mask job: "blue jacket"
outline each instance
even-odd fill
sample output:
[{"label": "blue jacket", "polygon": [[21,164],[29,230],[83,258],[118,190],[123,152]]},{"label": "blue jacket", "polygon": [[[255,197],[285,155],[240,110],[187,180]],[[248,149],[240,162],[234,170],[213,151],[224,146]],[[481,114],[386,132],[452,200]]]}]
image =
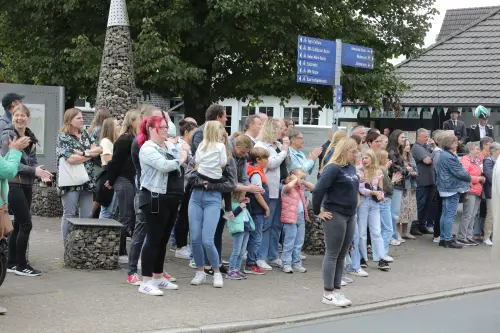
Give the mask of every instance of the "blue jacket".
[{"label": "blue jacket", "polygon": [[493,175],[493,171],[495,163],[495,161],[492,156],[490,156],[483,160],[483,173],[486,179],[486,181],[483,186],[483,191],[486,198],[487,199],[491,199],[492,197],[492,189]]},{"label": "blue jacket", "polygon": [[467,192],[470,188],[471,177],[464,168],[460,162],[457,156],[448,151],[444,150],[441,154],[437,166],[436,164],[437,180],[437,188],[439,192],[455,192],[462,193]]}]

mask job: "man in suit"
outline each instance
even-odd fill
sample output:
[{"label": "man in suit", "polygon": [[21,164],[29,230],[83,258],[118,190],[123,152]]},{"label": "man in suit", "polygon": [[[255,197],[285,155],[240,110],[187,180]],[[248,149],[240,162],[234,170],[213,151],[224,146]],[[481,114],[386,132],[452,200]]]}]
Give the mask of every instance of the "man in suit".
[{"label": "man in suit", "polygon": [[489,114],[486,112],[482,113],[480,113],[478,117],[479,121],[479,124],[475,124],[471,125],[470,137],[470,141],[475,142],[479,141],[485,136],[491,137],[494,141],[495,140],[493,132],[493,126],[488,124],[488,120]]},{"label": "man in suit", "polygon": [[456,107],[451,107],[448,111],[450,115],[450,119],[443,123],[443,130],[453,130],[456,137],[458,138],[459,150],[461,152],[463,151],[465,143],[467,142],[467,134],[466,127],[464,122],[458,119],[460,113]]}]

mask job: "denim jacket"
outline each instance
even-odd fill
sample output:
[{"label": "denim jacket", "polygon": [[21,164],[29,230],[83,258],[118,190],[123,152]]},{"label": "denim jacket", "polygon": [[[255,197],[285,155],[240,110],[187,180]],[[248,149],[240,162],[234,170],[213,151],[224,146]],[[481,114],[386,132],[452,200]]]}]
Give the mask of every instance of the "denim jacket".
[{"label": "denim jacket", "polygon": [[464,168],[460,162],[457,156],[448,151],[444,150],[441,154],[437,166],[436,164],[437,180],[437,188],[439,192],[455,192],[462,193],[467,192],[470,188],[471,177]]},{"label": "denim jacket", "polygon": [[141,189],[145,188],[152,192],[163,194],[167,193],[168,174],[177,169],[180,173],[180,163],[179,159],[168,159],[166,155],[167,153],[167,149],[161,147],[153,141],[147,140],[140,149],[139,157],[141,168],[141,177],[140,181],[141,185]]}]

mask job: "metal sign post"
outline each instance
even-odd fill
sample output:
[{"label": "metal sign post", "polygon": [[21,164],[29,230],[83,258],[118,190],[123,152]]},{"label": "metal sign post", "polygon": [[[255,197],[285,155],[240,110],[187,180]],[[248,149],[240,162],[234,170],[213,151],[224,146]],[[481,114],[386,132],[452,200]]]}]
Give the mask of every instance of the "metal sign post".
[{"label": "metal sign post", "polygon": [[338,127],[339,123],[339,113],[341,108],[342,102],[342,86],[340,85],[341,79],[341,70],[342,48],[342,43],[340,39],[336,39],[336,46],[335,69],[335,85],[333,89],[334,97],[333,103],[334,111],[332,127],[332,133],[335,133]]}]

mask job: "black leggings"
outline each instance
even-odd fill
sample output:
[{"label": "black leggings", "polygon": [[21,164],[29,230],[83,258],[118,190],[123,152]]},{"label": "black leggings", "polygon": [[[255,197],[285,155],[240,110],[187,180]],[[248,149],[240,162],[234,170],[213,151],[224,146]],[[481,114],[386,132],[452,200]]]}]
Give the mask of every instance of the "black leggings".
[{"label": "black leggings", "polygon": [[178,215],[175,225],[174,232],[177,248],[181,248],[188,245],[189,221],[188,216],[188,212],[189,200],[191,196],[191,191],[187,190],[183,196]]},{"label": "black leggings", "polygon": [[152,206],[150,201],[145,205],[140,207],[144,214],[146,223],[146,239],[143,246],[141,258],[142,258],[142,276],[151,277],[153,273],[159,274],[163,273],[163,267],[166,254],[166,247],[174,224],[177,217],[180,198],[176,198],[160,196],[159,201],[159,208],[158,213],[151,213]]},{"label": "black leggings", "polygon": [[27,264],[26,254],[29,240],[30,233],[32,229],[32,221],[30,213],[30,209],[32,198],[32,185],[27,185],[9,184],[10,186],[8,196],[9,209],[14,216],[14,229],[10,235],[9,238],[8,265],[24,268]]}]

